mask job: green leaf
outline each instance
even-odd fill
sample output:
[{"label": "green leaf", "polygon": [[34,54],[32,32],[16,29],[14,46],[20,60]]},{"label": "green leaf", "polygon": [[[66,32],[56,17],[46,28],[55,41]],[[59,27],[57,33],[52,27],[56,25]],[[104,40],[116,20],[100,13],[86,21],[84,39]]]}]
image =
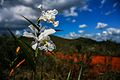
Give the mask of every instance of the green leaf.
[{"label": "green leaf", "polygon": [[33,54],[34,56],[34,52],[24,43],[20,40],[17,42],[19,42],[19,46],[20,46],[22,50],[25,55],[24,56],[27,61],[30,65],[35,72],[35,63],[34,59],[35,61]]},{"label": "green leaf", "polygon": [[71,70],[70,70],[67,77],[67,80],[70,80]]},{"label": "green leaf", "polygon": [[79,72],[78,79],[76,80],[80,80],[82,73],[83,67],[82,65]]},{"label": "green leaf", "polygon": [[10,29],[8,29],[8,30],[16,41],[18,45],[19,46],[20,46],[22,51],[23,51],[24,54],[22,55],[29,64],[33,70],[34,72],[35,70],[35,62],[34,59],[35,61],[34,56],[32,56],[34,53],[32,49],[28,47],[30,46],[26,45],[26,43],[25,43],[20,40],[14,35]]},{"label": "green leaf", "polygon": [[57,31],[62,31],[64,30],[56,29],[54,30]]},{"label": "green leaf", "polygon": [[23,18],[24,18],[31,24],[39,31],[40,31],[39,27],[31,21],[25,17],[21,15]]}]

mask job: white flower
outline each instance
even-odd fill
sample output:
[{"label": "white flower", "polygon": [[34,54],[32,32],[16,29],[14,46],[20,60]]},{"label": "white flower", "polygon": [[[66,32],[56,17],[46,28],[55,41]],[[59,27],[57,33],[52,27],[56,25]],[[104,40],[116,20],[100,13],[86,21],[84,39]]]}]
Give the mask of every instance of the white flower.
[{"label": "white flower", "polygon": [[[37,32],[39,31],[33,26],[29,26],[29,28],[30,28],[32,32],[31,33],[27,32],[25,32],[24,31],[23,36],[30,38],[34,38],[35,40],[34,42],[33,40],[32,47],[35,51],[37,47],[38,48],[41,50],[50,51],[52,51],[54,48],[55,50],[55,45],[54,44],[50,39],[49,35],[50,35],[56,32],[54,29],[40,29],[44,31]],[[38,36],[38,34],[39,34],[39,35]]]},{"label": "white flower", "polygon": [[51,51],[55,49],[55,44],[51,41],[49,36],[47,36],[47,37],[43,39],[40,41],[33,41],[32,43],[32,47],[35,51],[37,47],[38,48],[41,50],[43,50],[47,52],[47,51]]},{"label": "white flower", "polygon": [[47,36],[52,34],[56,32],[54,29],[45,29],[44,32],[42,32],[38,37],[39,42],[40,40],[44,40]]},{"label": "white flower", "polygon": [[56,28],[57,27],[59,23],[60,22],[56,21],[55,20],[56,17],[55,17],[58,13],[59,12],[55,9],[52,10],[42,11],[42,14],[38,20],[41,20],[46,21],[53,24]]},{"label": "white flower", "polygon": [[32,25],[27,26],[30,28],[32,32],[27,32],[26,30],[23,34],[24,37],[32,38],[37,39],[37,36],[38,30]]},{"label": "white flower", "polygon": [[38,48],[41,50],[48,51],[53,51],[55,48],[55,46],[53,42],[51,41],[46,41],[46,42],[43,46],[39,44]]}]

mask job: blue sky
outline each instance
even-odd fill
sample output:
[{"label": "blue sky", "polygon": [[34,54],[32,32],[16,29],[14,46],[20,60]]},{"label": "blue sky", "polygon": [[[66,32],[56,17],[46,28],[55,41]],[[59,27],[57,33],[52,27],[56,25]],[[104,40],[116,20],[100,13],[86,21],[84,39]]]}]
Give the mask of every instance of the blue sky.
[{"label": "blue sky", "polygon": [[120,42],[120,0],[11,0],[13,1],[7,0],[0,0],[0,32],[1,34],[6,33],[6,31],[5,27],[10,27],[17,35],[22,34],[23,31],[27,29],[29,24],[18,15],[23,15],[30,19],[30,20],[35,21],[40,14],[39,15],[40,11],[37,8],[38,5],[41,4],[44,6],[44,9],[56,9],[60,12],[59,13],[56,17],[56,21],[57,19],[60,23],[57,29],[60,29],[64,31],[58,32],[55,35],[66,38],[73,39],[71,38],[85,37],[100,41],[110,39],[115,41]]},{"label": "blue sky", "polygon": [[[116,29],[120,29],[120,1],[118,0],[113,0],[115,1],[111,0],[89,0],[85,6],[87,5],[87,9],[80,10],[79,6],[78,8],[77,6],[74,12],[78,14],[77,16],[68,16],[66,17],[63,15],[64,16],[60,15],[58,16],[58,20],[60,20],[60,28],[64,30],[64,32],[57,33],[59,34],[57,35],[67,36],[68,39],[70,37],[70,33],[73,33],[77,35],[78,35],[79,38],[80,34],[78,31],[80,30],[84,31],[84,34],[96,35],[97,33],[101,33],[101,35],[103,31],[106,32],[104,31],[108,32],[106,30],[110,28]],[[107,24],[107,26],[104,26],[106,27],[100,29],[96,29],[96,28],[98,24],[99,23]],[[84,25],[83,24],[87,26],[84,28],[79,28],[80,25]],[[119,30],[118,33],[117,37],[119,37]],[[75,37],[76,39],[76,37],[74,34],[73,37],[74,39],[74,35]],[[75,20],[73,23],[72,20]]]}]

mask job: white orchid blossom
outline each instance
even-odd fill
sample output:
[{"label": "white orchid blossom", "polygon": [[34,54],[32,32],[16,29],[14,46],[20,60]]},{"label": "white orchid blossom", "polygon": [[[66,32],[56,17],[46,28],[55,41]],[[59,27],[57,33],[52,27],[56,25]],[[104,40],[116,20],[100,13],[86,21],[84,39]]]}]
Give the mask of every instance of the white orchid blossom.
[{"label": "white orchid blossom", "polygon": [[50,40],[48,39],[49,40],[45,39],[47,40],[43,40],[40,42],[35,41],[32,43],[32,47],[35,51],[37,47],[38,48],[41,50],[43,50],[47,52],[48,51],[52,51],[56,48],[54,43]]},{"label": "white orchid blossom", "polygon": [[[55,49],[55,45],[50,39],[49,35],[54,34],[56,31],[54,29],[50,28],[51,29],[47,29],[44,27],[42,27],[42,24],[37,27],[39,28],[39,32],[37,28],[32,25],[28,26],[31,30],[31,32],[29,32],[25,31],[23,34],[23,36],[30,38],[34,38],[34,41],[32,43],[32,47],[35,51],[38,47],[38,49],[46,51],[51,51]],[[55,16],[59,13],[58,12],[56,9],[44,11],[42,9],[42,5],[39,5],[38,8],[40,8],[42,11],[41,15],[38,19],[38,22],[42,21],[41,20],[46,22],[51,23],[55,26],[53,27],[57,27],[59,25],[59,21],[55,21],[56,16],[55,18]],[[40,29],[39,27],[40,26]]]},{"label": "white orchid blossom", "polygon": [[44,11],[42,11],[42,14],[38,20],[41,20],[46,21],[50,23],[53,23],[54,27],[57,27],[59,23],[59,21],[55,21],[55,18],[57,17],[55,17],[58,13],[59,12],[55,9],[51,10],[47,10],[46,12]]},{"label": "white orchid blossom", "polygon": [[[41,50],[50,51],[52,51],[54,48],[55,50],[55,45],[54,44],[50,39],[49,35],[50,35],[56,32],[54,29],[44,29],[42,33],[41,31],[40,34],[37,29],[34,28],[36,27],[30,26],[28,27],[30,28],[32,32],[31,33],[27,32],[25,32],[24,31],[23,36],[30,38],[34,38],[35,40],[34,42],[33,40],[32,47],[35,51],[37,47],[38,48]],[[42,30],[42,29],[41,28],[41,30]],[[40,35],[37,35],[38,34]]]}]

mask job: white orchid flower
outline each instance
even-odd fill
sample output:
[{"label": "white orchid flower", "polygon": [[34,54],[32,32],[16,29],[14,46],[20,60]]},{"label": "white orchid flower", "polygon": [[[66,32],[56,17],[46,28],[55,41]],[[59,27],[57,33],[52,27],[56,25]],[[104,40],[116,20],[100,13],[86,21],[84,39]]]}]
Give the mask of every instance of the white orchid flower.
[{"label": "white orchid flower", "polygon": [[45,29],[44,32],[43,32],[38,36],[38,40],[36,40],[32,46],[33,49],[36,50],[36,48],[39,48],[40,50],[51,51],[56,48],[55,47],[55,46],[53,42],[51,41],[49,36],[47,35],[50,35],[56,32],[54,29]]},{"label": "white orchid flower", "polygon": [[[54,44],[50,39],[49,35],[54,34],[56,31],[53,29],[46,29],[44,28],[46,27],[41,27],[39,32],[36,28],[37,27],[32,26],[34,25],[29,25],[31,26],[27,26],[31,29],[32,32],[27,32],[26,30],[23,34],[23,36],[30,38],[34,38],[34,41],[32,43],[32,47],[35,51],[37,47],[38,48],[41,50],[50,51],[52,51],[54,48],[55,50],[55,45]],[[45,22],[52,23],[54,27],[57,27],[59,25],[59,21],[55,21],[56,16],[58,13],[58,11],[56,9],[44,11],[42,9],[42,5],[39,5],[38,8],[40,8],[42,10],[42,14],[41,15],[38,19],[38,22],[40,22],[40,20],[47,21]],[[40,25],[42,26],[42,24]]]},{"label": "white orchid flower", "polygon": [[[34,38],[35,40],[32,45],[32,47],[35,51],[37,47],[38,48],[41,50],[52,51],[55,47],[54,43],[51,41],[49,35],[50,35],[56,32],[54,29],[46,29],[44,28],[40,30],[42,31],[38,32],[38,31],[35,27],[30,25],[29,28],[30,28],[32,32],[31,33],[27,32],[25,32],[24,31],[23,36],[30,38]],[[40,35],[37,35],[38,34]]]},{"label": "white orchid flower", "polygon": [[45,29],[44,32],[42,32],[38,37],[39,42],[40,40],[44,40],[47,36],[52,34],[56,32],[54,29]]},{"label": "white orchid flower", "polygon": [[36,43],[31,47],[35,50],[37,47],[41,50],[43,50],[47,52],[48,51],[52,51],[56,48],[54,43],[50,40],[49,41],[45,41],[45,43]]},{"label": "white orchid flower", "polygon": [[55,21],[55,18],[57,17],[55,17],[58,13],[59,12],[55,9],[51,10],[49,10],[45,12],[46,11],[42,11],[42,14],[38,20],[41,20],[46,21],[53,24],[55,28],[56,27],[57,27],[59,23],[59,21]]},{"label": "white orchid flower", "polygon": [[32,32],[27,32],[26,30],[23,34],[24,37],[32,38],[36,39],[37,37],[38,30],[32,25],[27,26],[30,28]]}]

